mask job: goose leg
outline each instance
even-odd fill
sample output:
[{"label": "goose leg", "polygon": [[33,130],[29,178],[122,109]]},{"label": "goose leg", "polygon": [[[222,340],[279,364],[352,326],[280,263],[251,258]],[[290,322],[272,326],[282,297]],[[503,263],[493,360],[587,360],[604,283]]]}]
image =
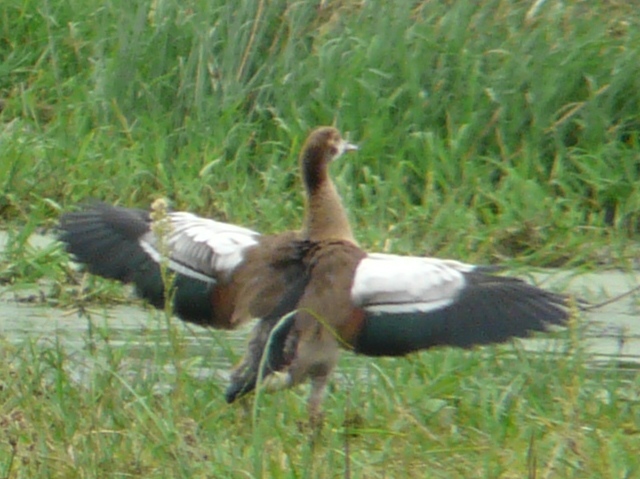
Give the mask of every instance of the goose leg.
[{"label": "goose leg", "polygon": [[328,380],[328,374],[321,375],[318,375],[311,378],[311,390],[309,395],[307,404],[310,426],[314,429],[319,428],[322,426],[324,415],[321,408],[321,404],[324,397]]},{"label": "goose leg", "polygon": [[245,354],[241,361],[232,371],[230,384],[225,393],[225,399],[229,404],[238,398],[253,390],[258,376],[259,367],[263,352],[271,330],[271,325],[261,320],[254,328]]}]

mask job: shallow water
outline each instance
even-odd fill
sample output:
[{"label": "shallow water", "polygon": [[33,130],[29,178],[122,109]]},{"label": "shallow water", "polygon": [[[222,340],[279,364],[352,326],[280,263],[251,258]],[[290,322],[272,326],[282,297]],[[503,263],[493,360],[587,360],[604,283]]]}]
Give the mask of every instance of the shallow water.
[{"label": "shallow water", "polygon": [[[15,293],[9,288],[0,286],[0,335],[6,342],[17,345],[35,341],[62,345],[79,357],[88,349],[94,340],[107,341],[111,347],[127,347],[129,354],[143,357],[159,344],[169,346],[168,326],[161,314],[136,305],[94,309],[89,318],[64,309],[20,302],[15,297],[25,297],[25,292]],[[613,361],[613,365],[623,363],[640,365],[640,291],[579,316],[581,324],[588,325],[583,339],[587,351],[595,361]],[[637,287],[640,283],[640,272],[625,272],[610,270],[595,273],[577,274],[565,271],[544,272],[532,275],[533,280],[555,290],[575,294],[593,303],[599,303]],[[178,320],[171,320],[171,327],[179,329],[181,341],[195,355],[203,354],[207,356],[206,366],[202,371],[203,376],[227,376],[224,372],[241,355],[248,328],[232,333],[211,330],[184,324]],[[561,349],[566,340],[542,336],[522,341],[525,349],[547,351]],[[34,236],[33,247],[41,247],[51,243],[48,237]],[[0,250],[7,237],[0,234]]]},{"label": "shallow water", "polygon": [[[595,359],[600,361],[613,360],[640,364],[640,291],[632,291],[640,285],[640,271],[626,272],[616,270],[603,270],[603,271],[579,274],[563,271],[536,275],[538,280],[544,277],[543,285],[583,298],[594,305],[613,300],[609,303],[580,314],[579,322],[586,325],[585,335],[586,349]],[[534,346],[540,343],[540,339],[525,340],[526,344]],[[634,292],[623,297],[618,297],[630,291]]]}]

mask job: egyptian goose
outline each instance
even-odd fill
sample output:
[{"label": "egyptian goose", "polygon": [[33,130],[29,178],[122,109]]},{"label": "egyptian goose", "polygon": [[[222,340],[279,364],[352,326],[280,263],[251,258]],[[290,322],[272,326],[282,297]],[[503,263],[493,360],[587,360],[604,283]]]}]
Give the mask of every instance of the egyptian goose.
[{"label": "egyptian goose", "polygon": [[[565,323],[568,317],[565,298],[512,277],[496,276],[488,269],[452,260],[367,253],[358,247],[339,196],[328,174],[328,164],[345,152],[356,149],[331,126],[314,129],[303,146],[300,161],[307,203],[303,230],[265,237],[245,228],[198,217],[185,211],[166,214],[169,227],[164,239],[165,255],[161,253],[160,241],[148,212],[98,204],[81,211],[62,215],[60,239],[72,255],[92,273],[134,285],[138,294],[157,307],[164,307],[165,295],[159,267],[163,260],[174,273],[173,310],[183,320],[215,328],[230,329],[250,319],[258,318],[243,361],[234,371],[226,396],[228,403],[254,389],[260,375],[267,390],[290,387],[310,378],[312,385],[308,406],[312,418],[317,416],[328,376],[336,365],[341,347],[370,356],[398,356],[440,345],[465,347],[501,342]],[[259,366],[263,354],[267,357],[261,372]]]}]

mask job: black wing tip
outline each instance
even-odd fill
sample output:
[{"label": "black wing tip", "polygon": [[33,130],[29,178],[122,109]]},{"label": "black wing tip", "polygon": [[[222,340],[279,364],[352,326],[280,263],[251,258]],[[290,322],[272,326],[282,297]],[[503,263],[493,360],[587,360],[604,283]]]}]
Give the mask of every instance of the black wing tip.
[{"label": "black wing tip", "polygon": [[93,274],[125,283],[132,282],[139,273],[148,269],[149,258],[138,242],[139,238],[150,230],[148,219],[148,213],[138,210],[119,207],[96,201],[89,201],[80,205],[78,210],[65,213],[60,216],[56,230],[57,239],[63,244],[65,250],[75,262],[83,265],[84,269]]},{"label": "black wing tip", "polygon": [[130,242],[135,241],[150,230],[150,220],[148,212],[141,210],[125,208],[101,203],[94,202],[83,206],[80,210],[68,212],[61,215],[55,229],[59,241],[65,243],[67,251],[71,254],[75,254],[75,249],[99,249],[107,246],[113,249],[115,242]]}]

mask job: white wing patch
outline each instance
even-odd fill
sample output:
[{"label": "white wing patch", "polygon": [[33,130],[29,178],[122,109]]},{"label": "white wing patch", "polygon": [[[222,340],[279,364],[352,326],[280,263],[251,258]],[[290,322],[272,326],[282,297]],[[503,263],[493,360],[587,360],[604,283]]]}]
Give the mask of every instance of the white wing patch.
[{"label": "white wing patch", "polygon": [[[171,232],[166,240],[166,244],[169,250],[169,268],[179,273],[208,282],[216,282],[217,278],[228,276],[242,262],[246,249],[257,244],[259,233],[246,228],[199,217],[190,213],[182,212],[175,212],[168,215],[171,227]],[[158,248],[158,239],[153,232],[148,232],[139,239],[140,245],[157,263],[161,261],[162,255]]]},{"label": "white wing patch", "polygon": [[354,304],[371,312],[387,313],[420,311],[427,312],[442,308],[454,302],[465,285],[465,279],[463,273],[472,271],[476,266],[452,260],[381,254],[369,254],[357,267],[351,291],[351,296]]}]

